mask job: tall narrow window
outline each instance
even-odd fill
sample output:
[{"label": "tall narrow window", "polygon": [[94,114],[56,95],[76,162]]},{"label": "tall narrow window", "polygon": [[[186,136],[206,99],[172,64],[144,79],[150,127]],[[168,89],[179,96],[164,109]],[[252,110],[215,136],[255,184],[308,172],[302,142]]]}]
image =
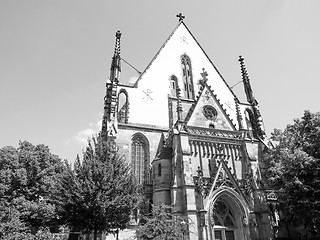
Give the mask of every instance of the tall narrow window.
[{"label": "tall narrow window", "polygon": [[158,164],[158,176],[161,176],[162,175],[161,171],[162,169],[161,168],[161,164]]},{"label": "tall narrow window", "polygon": [[131,148],[131,163],[132,171],[136,178],[139,184],[142,184],[149,180],[149,146],[146,138],[141,134],[135,134],[132,139]]},{"label": "tall narrow window", "polygon": [[171,96],[176,97],[176,90],[178,82],[177,77],[174,75],[172,75],[169,80],[170,80],[170,92]]},{"label": "tall narrow window", "polygon": [[128,95],[126,91],[123,89],[121,89],[118,96],[118,122],[124,123],[128,123],[128,119],[129,107]]},{"label": "tall narrow window", "polygon": [[184,96],[189,99],[194,99],[194,89],[193,85],[192,72],[191,61],[189,57],[185,54],[181,56],[181,63],[183,79],[184,89],[183,87],[184,92]]}]

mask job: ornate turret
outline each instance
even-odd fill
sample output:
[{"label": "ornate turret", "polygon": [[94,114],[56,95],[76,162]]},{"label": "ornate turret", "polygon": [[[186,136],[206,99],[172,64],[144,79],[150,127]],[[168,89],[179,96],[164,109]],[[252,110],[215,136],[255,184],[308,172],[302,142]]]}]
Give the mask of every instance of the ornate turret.
[{"label": "ornate turret", "polygon": [[109,140],[114,140],[116,136],[117,129],[115,124],[116,118],[117,97],[117,88],[119,80],[121,70],[120,61],[121,60],[120,55],[120,41],[121,35],[120,31],[117,31],[115,37],[116,35],[115,47],[110,70],[110,76],[106,84],[106,95],[104,99],[104,113],[103,118],[101,135],[103,140],[106,142]]},{"label": "ornate turret", "polygon": [[244,58],[241,57],[243,56],[239,56],[239,60],[241,69],[242,77],[245,91],[248,103],[250,103],[250,104],[252,108],[252,114],[250,114],[252,119],[250,119],[253,130],[253,132],[254,136],[258,138],[263,139],[265,138],[265,133],[262,126],[262,118],[259,109],[258,103],[253,94],[248,73],[247,72],[244,62]]},{"label": "ornate turret", "polygon": [[121,49],[120,47],[120,43],[121,33],[122,32],[118,31],[116,33],[116,38],[114,54],[112,58],[112,62],[110,70],[110,81],[113,82],[117,82],[118,84],[118,80],[120,76],[121,68],[120,59],[121,61],[120,54]]},{"label": "ornate turret", "polygon": [[257,105],[257,103],[253,95],[253,92],[250,84],[250,80],[244,63],[244,58],[241,57],[243,56],[239,56],[239,60],[241,68],[242,77],[245,91],[247,99],[247,101],[251,104],[253,104],[255,101]]}]

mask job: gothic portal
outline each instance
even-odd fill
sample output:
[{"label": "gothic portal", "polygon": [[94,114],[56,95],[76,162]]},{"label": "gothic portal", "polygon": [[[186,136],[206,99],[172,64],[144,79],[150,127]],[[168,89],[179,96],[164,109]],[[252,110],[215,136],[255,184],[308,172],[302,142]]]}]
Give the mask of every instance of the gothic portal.
[{"label": "gothic portal", "polygon": [[265,189],[261,174],[261,163],[262,151],[268,147],[258,103],[253,95],[248,74],[242,57],[239,58],[240,66],[247,102],[241,102],[234,93],[185,24],[183,16],[179,15],[179,23],[133,85],[120,78],[120,42],[121,32],[116,33],[116,44],[111,66],[110,77],[107,83],[102,131],[101,135],[105,140],[116,143],[121,152],[130,163],[138,182],[144,186],[145,196],[145,206],[142,210],[147,211],[150,204],[164,203],[172,206],[176,214],[187,217],[188,221],[188,231],[184,239],[237,240],[248,239],[273,239],[273,233]]}]

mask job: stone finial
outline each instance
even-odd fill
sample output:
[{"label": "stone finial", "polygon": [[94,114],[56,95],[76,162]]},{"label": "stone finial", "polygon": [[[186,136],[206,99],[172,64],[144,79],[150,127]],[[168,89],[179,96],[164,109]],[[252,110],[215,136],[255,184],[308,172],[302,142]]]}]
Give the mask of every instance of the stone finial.
[{"label": "stone finial", "polygon": [[251,104],[255,103],[255,98],[254,98],[252,89],[250,84],[250,80],[244,63],[244,58],[241,56],[239,56],[239,60],[241,69],[242,76],[244,87],[247,99],[247,101]]},{"label": "stone finial", "polygon": [[180,13],[175,16],[179,18],[179,22],[183,22],[183,21],[185,17],[186,16],[181,15],[183,14],[181,13]]},{"label": "stone finial", "polygon": [[120,56],[120,49],[121,51],[120,46],[120,39],[122,34],[119,30],[117,31],[115,37],[116,35],[116,39],[115,46],[114,55]]}]

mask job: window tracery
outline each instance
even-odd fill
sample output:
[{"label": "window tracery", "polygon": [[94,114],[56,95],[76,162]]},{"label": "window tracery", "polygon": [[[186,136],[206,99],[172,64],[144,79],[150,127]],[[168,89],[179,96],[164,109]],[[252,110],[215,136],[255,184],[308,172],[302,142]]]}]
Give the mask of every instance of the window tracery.
[{"label": "window tracery", "polygon": [[146,139],[143,135],[139,134],[137,134],[132,138],[131,147],[131,169],[139,184],[142,184],[149,180],[149,147],[148,143]]},{"label": "window tracery", "polygon": [[234,240],[235,238],[235,234],[234,232],[236,228],[236,222],[234,214],[232,210],[229,205],[224,201],[222,199],[218,199],[215,203],[212,209],[212,223],[214,226],[214,238],[217,239],[230,240]]},{"label": "window tracery", "polygon": [[214,224],[217,225],[228,227],[235,227],[234,221],[235,222],[233,214],[231,210],[227,204],[223,201],[221,200],[217,200],[215,204],[214,203],[213,214]]},{"label": "window tracery", "polygon": [[194,99],[194,95],[192,73],[191,61],[189,57],[185,54],[181,56],[181,63],[183,79],[184,89],[183,87],[185,97],[189,99]]},{"label": "window tracery", "polygon": [[218,114],[216,109],[213,107],[209,105],[205,105],[202,110],[203,114],[208,120],[215,121],[217,117]]}]

